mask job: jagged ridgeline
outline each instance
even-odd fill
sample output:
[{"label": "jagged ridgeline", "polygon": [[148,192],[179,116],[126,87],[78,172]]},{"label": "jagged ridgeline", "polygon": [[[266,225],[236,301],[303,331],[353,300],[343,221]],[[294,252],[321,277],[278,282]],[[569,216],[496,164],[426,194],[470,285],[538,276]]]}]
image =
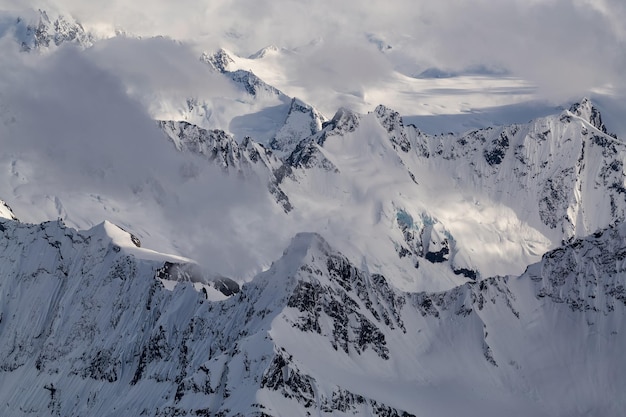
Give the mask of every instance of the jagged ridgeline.
[{"label": "jagged ridgeline", "polygon": [[[329,120],[311,105],[268,84],[250,70],[237,67],[237,58],[223,50],[201,56],[201,68],[236,90],[236,101],[212,102],[210,97],[182,97],[183,111],[155,121],[174,156],[188,156],[174,180],[193,182],[201,162],[219,167],[220,172],[257,185],[271,206],[266,219],[294,236],[281,256],[245,283],[222,276],[209,276],[193,260],[147,250],[144,238],[166,218],[124,220],[127,231],[108,221],[84,231],[65,226],[62,220],[37,224],[21,223],[8,205],[0,200],[0,414],[14,416],[361,416],[395,417],[457,415],[504,416],[621,416],[626,406],[625,336],[626,280],[626,144],[606,127],[595,105],[588,98],[531,122],[436,135],[428,135],[383,104],[366,115],[342,107]],[[29,19],[15,19],[9,31],[24,52],[47,54],[66,42],[87,49],[96,41],[77,21],[41,11]],[[244,243],[249,250],[277,239],[278,234],[255,238],[251,232]],[[273,46],[250,56],[248,62],[282,53]],[[35,184],[24,181],[11,189],[17,200]],[[219,107],[239,106],[228,121],[220,120]],[[17,158],[7,172],[19,180],[21,167]],[[115,217],[124,213],[109,200],[106,212]],[[258,123],[248,130],[244,121]],[[384,51],[385,42],[374,39]]]},{"label": "jagged ridgeline", "polygon": [[64,43],[72,43],[84,48],[92,46],[95,40],[94,36],[83,28],[82,24],[67,16],[50,14],[44,10],[40,10],[27,17],[16,17],[13,27],[9,29],[13,34],[17,42],[19,42],[22,50],[26,52],[35,51],[39,51],[50,48],[57,47]]},{"label": "jagged ridgeline", "polygon": [[[447,279],[457,283],[455,276],[474,279],[480,275],[504,274],[521,270],[547,250],[623,221],[626,216],[626,189],[624,185],[624,166],[626,147],[622,141],[608,132],[596,107],[587,98],[556,114],[520,124],[475,130],[460,134],[427,135],[411,124],[405,125],[400,114],[382,105],[366,116],[342,108],[327,122],[312,108],[293,98],[287,118],[272,140],[264,144],[248,137],[239,142],[231,135],[220,130],[207,130],[186,122],[158,122],[178,151],[197,153],[226,172],[250,179],[262,179],[272,197],[285,213],[306,213],[309,205],[324,202],[329,208],[350,203],[354,207],[344,210],[346,217],[335,220],[344,228],[354,230],[363,226],[351,223],[349,214],[369,204],[377,211],[378,223],[390,222],[392,227],[370,234],[376,242],[376,253],[366,253],[382,265],[402,264],[402,270],[437,263],[447,266]],[[498,250],[476,250],[476,245],[498,245]],[[382,267],[378,272],[393,276],[400,272]],[[226,59],[223,53],[210,58],[218,63]],[[507,242],[500,244],[502,233],[507,234]],[[360,248],[373,247],[373,242]]]},{"label": "jagged ridgeline", "polygon": [[[491,416],[494,410],[510,415],[578,415],[578,409],[602,410],[602,415],[618,415],[624,406],[621,394],[626,386],[626,369],[621,357],[625,331],[622,316],[626,307],[625,279],[626,228],[622,226],[607,229],[548,253],[520,277],[494,277],[466,283],[448,291],[407,293],[393,288],[386,277],[358,268],[317,234],[298,234],[278,261],[239,290],[221,292],[221,302],[216,297],[217,289],[228,287],[228,281],[200,287],[192,264],[137,247],[130,234],[108,223],[87,231],[75,231],[56,221],[32,226],[8,218],[0,221],[0,302],[0,371],[4,383],[0,392],[4,412],[14,415],[161,415],[281,416],[286,415],[373,415],[378,416],[445,415],[467,408]],[[589,390],[590,379],[600,389]]]}]

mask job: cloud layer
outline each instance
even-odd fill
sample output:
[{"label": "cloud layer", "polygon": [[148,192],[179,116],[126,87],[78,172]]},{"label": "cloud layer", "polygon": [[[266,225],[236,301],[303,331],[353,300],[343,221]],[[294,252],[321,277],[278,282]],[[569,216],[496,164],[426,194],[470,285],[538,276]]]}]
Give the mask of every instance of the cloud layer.
[{"label": "cloud layer", "polygon": [[[197,57],[188,58],[186,48],[166,40],[149,40],[119,39],[85,53],[71,46],[63,46],[51,54],[27,54],[18,52],[17,45],[5,38],[0,40],[0,52],[4,58],[0,62],[0,139],[3,147],[0,156],[0,199],[8,201],[22,221],[39,222],[62,217],[70,226],[85,228],[107,219],[140,236],[147,247],[166,252],[174,251],[200,261],[214,271],[237,277],[248,276],[279,255],[290,236],[260,246],[248,247],[250,241],[259,242],[262,235],[283,236],[273,231],[280,228],[281,220],[273,213],[280,210],[264,190],[265,180],[245,182],[234,176],[226,176],[217,167],[196,155],[177,152],[148,114],[140,101],[146,92],[158,85],[182,95],[192,80],[198,88],[223,88],[210,79],[210,72],[204,65],[193,69]],[[166,62],[160,54],[181,59],[191,67],[170,62],[171,67],[160,68],[173,79],[165,81],[157,69]],[[147,79],[138,76],[153,67],[157,68]],[[129,88],[136,90],[137,94],[128,94]],[[192,167],[194,176],[185,175]]]},{"label": "cloud layer", "polygon": [[[472,65],[496,65],[535,82],[547,96],[572,96],[590,88],[611,84],[616,87],[625,87],[623,73],[626,68],[626,25],[626,5],[620,0],[479,0],[467,2],[457,0],[429,1],[400,0],[363,2],[354,0],[337,1],[277,0],[222,0],[140,1],[130,2],[120,0],[87,2],[76,0],[33,0],[34,7],[47,7],[69,12],[89,26],[122,28],[132,33],[145,36],[162,35],[194,43],[196,48],[212,50],[225,45],[244,55],[270,44],[291,48],[301,46],[320,38],[341,48],[366,47],[366,34],[373,34],[395,47],[389,54],[396,64],[411,61],[422,66],[434,66],[457,69]],[[310,68],[332,65],[332,55],[322,62],[314,57],[307,64]],[[7,7],[23,7],[25,2],[13,0]],[[339,61],[335,71],[350,69]]]}]

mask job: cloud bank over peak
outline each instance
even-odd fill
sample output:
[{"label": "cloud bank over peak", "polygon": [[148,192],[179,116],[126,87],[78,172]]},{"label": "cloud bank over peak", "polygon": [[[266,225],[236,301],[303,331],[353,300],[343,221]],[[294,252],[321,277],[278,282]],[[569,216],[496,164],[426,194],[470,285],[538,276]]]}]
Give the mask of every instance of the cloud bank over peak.
[{"label": "cloud bank over peak", "polygon": [[[465,2],[452,0],[434,2],[401,0],[360,2],[348,0],[342,2],[293,0],[151,1],[5,0],[0,12],[0,135],[6,138],[0,162],[11,174],[0,181],[4,198],[41,208],[41,214],[25,221],[68,215],[61,203],[48,204],[32,185],[45,185],[67,200],[108,210],[118,201],[131,201],[120,214],[96,213],[98,219],[117,216],[139,225],[144,217],[163,219],[163,231],[138,230],[151,246],[164,251],[174,250],[196,259],[205,259],[219,271],[244,278],[269,259],[274,259],[300,225],[266,221],[276,209],[274,202],[250,185],[227,179],[194,156],[174,154],[152,118],[182,119],[186,99],[211,100],[203,117],[215,124],[223,111],[226,131],[238,110],[252,112],[259,120],[273,111],[286,111],[281,101],[257,104],[226,77],[199,61],[200,52],[226,47],[244,58],[268,45],[276,45],[280,65],[267,67],[304,92],[313,91],[309,97],[285,91],[322,109],[331,117],[340,104],[352,108],[361,103],[370,112],[379,102],[412,111],[432,98],[447,95],[445,83],[399,76],[392,71],[399,68],[409,76],[431,67],[454,70],[470,67],[501,68],[538,86],[539,95],[560,102],[585,95],[592,89],[609,85],[619,92],[624,89],[626,31],[621,23],[626,17],[626,7],[617,1],[514,0]],[[123,30],[132,36],[102,40],[84,51],[63,44],[52,54],[24,54],[7,34],[10,17],[30,9],[29,18],[36,18],[38,9],[70,15],[82,23],[86,30]],[[464,90],[443,98],[440,114],[472,115],[472,94],[486,93],[510,99],[512,89],[500,87],[488,76],[482,85],[476,76]],[[404,104],[386,90],[404,83],[416,82],[425,89],[408,95]],[[244,252],[240,244],[250,235],[253,242],[275,229],[281,231],[276,241]],[[88,226],[89,221],[79,217],[81,207],[75,208],[74,226]],[[112,200],[111,204],[91,203],[75,196]],[[195,172],[193,179],[180,175],[185,170]],[[525,96],[526,84],[515,90]],[[172,235],[177,237],[174,247],[168,246]],[[272,52],[261,60],[274,60]],[[384,82],[394,75],[396,84]],[[164,189],[175,191],[165,196]]]},{"label": "cloud bank over peak", "polygon": [[[609,85],[622,89],[625,83],[621,75],[626,67],[626,30],[623,23],[626,18],[626,5],[619,0],[543,0],[523,1],[519,0],[463,2],[452,0],[434,2],[401,0],[360,2],[353,0],[339,2],[294,0],[259,0],[210,1],[182,0],[174,3],[165,1],[121,1],[36,0],[27,5],[22,1],[10,0],[5,7],[9,10],[29,7],[50,9],[72,14],[87,27],[121,29],[138,36],[163,35],[191,43],[199,50],[213,50],[226,46],[244,57],[271,43],[288,49],[304,45],[315,39],[324,39],[332,45],[342,44],[345,49],[359,44],[364,49],[368,43],[367,34],[374,34],[392,46],[388,56],[397,64],[412,61],[424,68],[433,67],[456,69],[477,65],[498,66],[537,84],[546,96],[558,98],[575,95],[582,91]],[[372,61],[379,51],[371,47]]]}]

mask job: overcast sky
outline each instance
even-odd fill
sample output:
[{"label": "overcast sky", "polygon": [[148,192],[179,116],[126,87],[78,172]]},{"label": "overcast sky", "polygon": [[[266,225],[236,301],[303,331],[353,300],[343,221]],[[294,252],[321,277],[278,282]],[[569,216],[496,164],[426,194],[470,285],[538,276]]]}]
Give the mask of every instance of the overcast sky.
[{"label": "overcast sky", "polygon": [[[443,0],[437,1],[415,0],[341,0],[179,0],[175,2],[165,0],[133,1],[31,0],[35,7],[55,8],[72,14],[88,26],[113,27],[143,36],[164,35],[193,43],[196,48],[212,50],[225,45],[244,56],[270,44],[293,48],[321,39],[344,48],[358,45],[365,49],[366,34],[384,40],[394,48],[391,55],[396,62],[410,61],[421,64],[455,69],[478,64],[502,67],[539,85],[545,95],[562,97],[607,84],[620,89],[626,84],[622,75],[626,69],[626,2],[619,0]],[[28,3],[21,0],[1,0],[9,8],[21,8]],[[327,59],[337,58],[332,51]],[[314,56],[318,63],[322,56]]]},{"label": "overcast sky", "polygon": [[[193,154],[176,152],[144,107],[143,94],[159,85],[166,91],[183,94],[191,88],[189,82],[199,89],[217,89],[222,93],[226,92],[192,53],[167,39],[151,39],[139,41],[133,39],[109,40],[86,53],[74,47],[60,48],[52,54],[21,53],[11,40],[0,37],[0,145],[0,169],[5,175],[0,176],[0,199],[8,202],[23,222],[38,222],[63,218],[69,226],[84,229],[107,219],[141,236],[146,247],[166,252],[175,252],[200,261],[212,271],[238,277],[247,276],[278,257],[294,230],[282,230],[272,218],[274,211],[282,212],[265,191],[266,179],[244,182],[235,175],[225,176],[218,167]],[[283,237],[265,245],[249,247],[249,242],[258,242],[263,234]],[[137,79],[138,74],[150,67],[157,68],[147,78]],[[166,79],[166,73],[183,73],[187,77]],[[128,94],[128,86],[138,90],[139,94]],[[178,68],[180,60],[186,68]]]}]

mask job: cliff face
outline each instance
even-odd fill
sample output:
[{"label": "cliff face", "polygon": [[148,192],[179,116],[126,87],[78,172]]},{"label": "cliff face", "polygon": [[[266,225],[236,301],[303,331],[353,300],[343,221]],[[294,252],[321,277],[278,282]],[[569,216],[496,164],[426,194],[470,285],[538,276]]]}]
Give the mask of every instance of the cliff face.
[{"label": "cliff face", "polygon": [[[626,229],[620,225],[550,252],[520,277],[495,277],[467,283],[444,292],[405,293],[392,288],[384,277],[358,268],[316,234],[297,234],[281,259],[238,291],[216,297],[216,287],[188,274],[174,274],[167,264],[186,265],[188,261],[138,248],[131,235],[107,222],[85,232],[75,231],[56,221],[32,226],[7,219],[1,222],[2,264],[0,338],[2,384],[0,392],[5,411],[13,415],[115,415],[124,414],[169,415],[340,415],[367,414],[383,416],[434,414],[469,406],[487,416],[504,411],[512,415],[580,415],[580,409],[604,410],[604,415],[618,415],[623,406],[618,399],[626,384],[619,346],[624,346],[625,272]],[[602,389],[589,390],[589,380]],[[473,396],[458,396],[467,389]]]}]

